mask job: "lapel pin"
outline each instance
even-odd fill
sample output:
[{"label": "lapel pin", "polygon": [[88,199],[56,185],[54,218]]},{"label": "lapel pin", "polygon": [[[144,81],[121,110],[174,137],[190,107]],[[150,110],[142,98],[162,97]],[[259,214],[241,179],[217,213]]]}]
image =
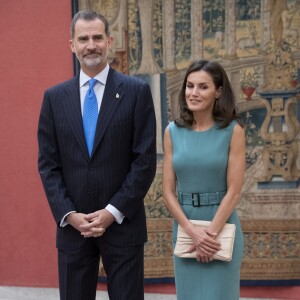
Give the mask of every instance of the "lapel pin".
[{"label": "lapel pin", "polygon": [[119,99],[120,96],[118,92],[116,95],[117,100],[118,99]]}]

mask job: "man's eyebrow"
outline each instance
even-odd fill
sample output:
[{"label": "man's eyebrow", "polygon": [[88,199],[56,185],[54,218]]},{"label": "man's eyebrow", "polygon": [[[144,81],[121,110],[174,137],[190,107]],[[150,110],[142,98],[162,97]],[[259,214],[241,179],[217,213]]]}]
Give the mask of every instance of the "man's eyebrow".
[{"label": "man's eyebrow", "polygon": [[77,36],[77,39],[81,39],[88,38],[88,35],[81,35]]},{"label": "man's eyebrow", "polygon": [[[79,39],[84,39],[89,37],[89,35],[80,35],[76,38]],[[92,38],[98,37],[102,37],[105,35],[103,34],[94,34],[93,33]]]}]

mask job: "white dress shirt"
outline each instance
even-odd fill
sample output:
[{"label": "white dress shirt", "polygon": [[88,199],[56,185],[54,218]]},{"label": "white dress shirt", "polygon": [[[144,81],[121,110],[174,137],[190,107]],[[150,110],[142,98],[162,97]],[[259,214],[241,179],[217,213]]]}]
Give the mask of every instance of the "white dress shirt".
[{"label": "white dress shirt", "polygon": [[[93,78],[97,80],[97,81],[94,87],[94,91],[96,95],[98,104],[98,113],[99,113],[103,97],[106,82],[109,70],[109,65],[107,64],[105,68]],[[83,115],[83,110],[85,97],[87,92],[89,88],[88,80],[92,79],[81,70],[80,71],[79,80],[80,92],[81,112]],[[115,219],[118,224],[121,224],[124,218],[124,215],[116,208],[113,205],[109,204],[104,208],[106,209],[113,215]],[[59,226],[63,227],[67,225],[68,224],[65,219],[65,218],[71,213],[76,211],[71,211],[66,214],[62,219]]]}]

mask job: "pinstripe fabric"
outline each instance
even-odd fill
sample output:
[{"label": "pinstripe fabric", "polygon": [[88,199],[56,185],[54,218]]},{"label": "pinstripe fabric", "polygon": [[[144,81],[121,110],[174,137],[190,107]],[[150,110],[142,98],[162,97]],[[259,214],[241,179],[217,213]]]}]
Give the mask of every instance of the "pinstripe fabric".
[{"label": "pinstripe fabric", "polygon": [[[38,165],[39,171],[51,211],[57,224],[66,213],[73,210],[84,213],[89,213],[104,208],[109,202],[126,216],[121,226],[114,222],[100,239],[107,244],[121,247],[142,245],[147,240],[146,222],[143,199],[150,186],[155,174],[156,164],[156,125],[152,98],[149,85],[142,81],[119,73],[110,69],[99,114],[93,150],[89,158],[83,131],[79,91],[79,76],[51,88],[45,91],[38,127],[38,136],[39,152]],[[82,247],[86,240],[74,229],[70,225],[63,228],[57,227],[57,247],[65,252],[73,251]]]},{"label": "pinstripe fabric", "polygon": [[[104,251],[101,252],[103,265],[107,274],[109,274],[107,279],[108,283],[108,291],[110,299],[123,300],[127,300],[131,299],[142,300],[144,299],[144,268],[143,259],[144,249],[143,245],[130,247],[121,247],[105,244],[105,247],[101,247]],[[111,265],[111,261],[115,261],[115,263]]]},{"label": "pinstripe fabric", "polygon": [[96,295],[96,290],[99,267],[99,252],[93,239],[88,239],[84,246],[70,253],[59,250],[58,254],[59,272],[60,300],[94,300]]}]

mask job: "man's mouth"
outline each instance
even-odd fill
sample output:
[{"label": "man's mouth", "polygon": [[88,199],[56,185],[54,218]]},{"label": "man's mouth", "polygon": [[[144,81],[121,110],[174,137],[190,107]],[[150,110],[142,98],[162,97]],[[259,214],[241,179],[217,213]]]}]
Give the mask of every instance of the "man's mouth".
[{"label": "man's mouth", "polygon": [[99,56],[101,54],[97,53],[92,53],[84,55],[84,57],[91,58],[95,58]]}]

